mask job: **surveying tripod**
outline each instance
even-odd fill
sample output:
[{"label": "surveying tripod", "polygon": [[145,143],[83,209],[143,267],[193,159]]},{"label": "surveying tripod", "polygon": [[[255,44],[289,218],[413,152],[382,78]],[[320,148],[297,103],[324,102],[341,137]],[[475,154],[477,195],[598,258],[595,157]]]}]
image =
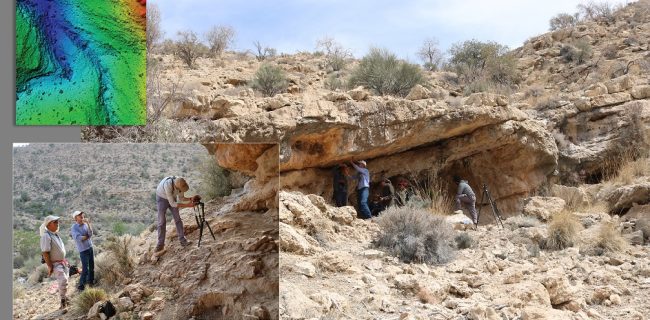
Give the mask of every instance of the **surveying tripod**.
[{"label": "surveying tripod", "polygon": [[209,224],[205,219],[204,203],[199,201],[194,203],[194,213],[195,219],[199,228],[200,232],[199,236],[198,247],[200,247],[202,237],[204,228],[204,224],[207,227],[211,234],[213,239],[216,240],[216,239],[212,230]]},{"label": "surveying tripod", "polygon": [[[489,204],[498,226],[500,224],[501,228],[503,228],[503,224],[500,212],[495,201],[492,198],[486,184],[483,184],[483,188],[480,206],[479,208],[477,220],[476,227],[478,227],[478,223],[483,205],[485,204]],[[488,203],[484,203],[485,198],[486,199],[490,202]]]}]

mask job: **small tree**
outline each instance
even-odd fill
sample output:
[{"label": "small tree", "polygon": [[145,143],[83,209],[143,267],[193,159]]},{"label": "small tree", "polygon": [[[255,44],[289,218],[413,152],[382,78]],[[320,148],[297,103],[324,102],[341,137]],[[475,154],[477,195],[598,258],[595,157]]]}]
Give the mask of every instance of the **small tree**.
[{"label": "small tree", "polygon": [[332,38],[328,37],[324,37],[318,41],[316,46],[317,50],[323,50],[325,54],[325,58],[327,66],[333,71],[339,71],[343,69],[347,63],[348,59],[352,57],[352,54],[339,43]]},{"label": "small tree", "polygon": [[235,31],[233,27],[227,26],[213,26],[205,35],[205,39],[208,43],[210,54],[214,57],[220,56],[227,48],[233,44],[235,36]]},{"label": "small tree", "polygon": [[260,91],[266,96],[273,96],[278,93],[285,91],[288,85],[288,81],[284,72],[280,67],[272,65],[266,63],[261,65],[256,73],[255,77],[253,81],[253,88],[254,88]]},{"label": "small tree", "polygon": [[349,82],[352,87],[360,85],[373,90],[382,95],[391,95],[406,96],[415,85],[423,82],[423,76],[419,66],[414,64],[399,60],[396,56],[385,49],[371,48],[369,53],[363,57],[357,68],[353,71]]},{"label": "small tree", "polygon": [[176,43],[176,53],[179,58],[190,68],[194,68],[197,58],[202,55],[203,47],[199,41],[197,36],[195,32],[189,30],[187,31],[179,31],[178,33],[179,39]]},{"label": "small tree", "polygon": [[147,54],[149,54],[160,40],[163,36],[163,32],[160,27],[161,15],[160,9],[157,4],[154,3],[147,5],[147,11],[146,15],[147,19],[146,32],[146,46]]},{"label": "small tree", "polygon": [[268,58],[273,57],[277,54],[277,53],[276,49],[268,47],[265,47],[258,41],[253,42],[256,50],[255,56],[258,61],[262,61]]},{"label": "small tree", "polygon": [[425,40],[417,53],[418,57],[423,61],[425,69],[432,71],[438,70],[443,59],[443,55],[438,46],[439,45],[437,40],[433,38],[430,38]]},{"label": "small tree", "polygon": [[449,51],[451,57],[449,61],[449,67],[457,73],[460,82],[467,87],[485,88],[493,85],[510,86],[520,81],[519,73],[516,68],[516,62],[514,58],[508,51],[508,47],[494,42],[481,42],[477,40],[469,40],[464,42],[454,44]]},{"label": "small tree", "polygon": [[561,13],[551,18],[549,22],[550,26],[550,31],[572,27],[576,25],[578,21],[578,15],[572,15],[565,13]]}]

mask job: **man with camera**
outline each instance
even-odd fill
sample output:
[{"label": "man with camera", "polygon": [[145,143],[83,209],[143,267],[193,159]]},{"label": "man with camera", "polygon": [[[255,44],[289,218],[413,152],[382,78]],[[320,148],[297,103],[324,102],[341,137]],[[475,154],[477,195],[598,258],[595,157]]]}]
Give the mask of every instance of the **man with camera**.
[{"label": "man with camera", "polygon": [[184,234],[183,223],[180,216],[179,208],[190,208],[194,206],[195,198],[186,198],[183,194],[189,190],[189,186],[183,177],[168,176],[161,180],[156,191],[156,195],[158,214],[158,240],[156,248],[156,253],[164,250],[166,230],[166,210],[170,209],[174,220],[178,238],[182,246],[186,246],[191,243],[186,239]]},{"label": "man with camera", "polygon": [[93,235],[93,230],[89,219],[87,219],[84,212],[80,211],[74,211],[72,216],[76,223],[71,226],[71,235],[75,242],[76,248],[78,249],[82,266],[82,270],[77,289],[82,292],[85,288],[85,283],[91,286],[95,286],[94,277],[94,255],[93,246],[91,238]]},{"label": "man with camera", "polygon": [[46,217],[39,229],[40,237],[40,245],[42,253],[43,261],[48,267],[48,277],[54,274],[58,284],[59,294],[61,302],[60,309],[64,309],[68,306],[68,301],[66,297],[67,287],[69,275],[68,274],[68,263],[65,258],[66,252],[63,240],[61,238],[58,233],[59,229],[59,223],[60,217],[51,215]]}]

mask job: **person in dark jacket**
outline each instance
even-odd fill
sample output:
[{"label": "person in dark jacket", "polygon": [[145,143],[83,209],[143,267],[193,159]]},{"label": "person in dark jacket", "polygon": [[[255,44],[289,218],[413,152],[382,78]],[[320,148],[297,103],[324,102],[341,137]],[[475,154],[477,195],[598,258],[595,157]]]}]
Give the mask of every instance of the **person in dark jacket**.
[{"label": "person in dark jacket", "polygon": [[333,196],[335,204],[338,207],[346,206],[348,198],[348,186],[349,172],[348,167],[344,164],[340,164],[342,165],[335,166],[333,172]]}]

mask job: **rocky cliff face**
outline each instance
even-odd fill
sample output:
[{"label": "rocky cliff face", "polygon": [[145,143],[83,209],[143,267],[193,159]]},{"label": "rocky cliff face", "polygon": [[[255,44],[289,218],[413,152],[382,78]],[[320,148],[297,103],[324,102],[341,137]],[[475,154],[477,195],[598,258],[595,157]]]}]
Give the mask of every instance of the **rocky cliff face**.
[{"label": "rocky cliff face", "polygon": [[[458,98],[458,86],[445,80],[445,74],[428,74],[426,87],[416,86],[406,98],[378,97],[360,87],[346,91],[330,91],[323,84],[327,78],[322,57],[300,54],[278,58],[276,62],[287,72],[291,86],[287,93],[261,98],[245,86],[253,77],[259,62],[233,59],[225,60],[218,77],[208,73],[186,80],[189,94],[178,102],[170,117],[210,119],[208,127],[199,138],[202,142],[280,142],[280,168],[283,188],[329,196],[329,168],[342,161],[367,159],[375,182],[383,177],[420,176],[431,170],[444,180],[455,174],[464,175],[477,190],[485,182],[507,213],[519,211],[523,197],[548,191],[550,182],[569,184],[600,182],[606,174],[608,164],[631,150],[648,148],[650,141],[650,83],[647,76],[650,66],[647,54],[650,31],[648,1],[639,1],[619,10],[611,20],[587,21],[573,27],[552,32],[532,38],[514,52],[524,79],[518,91],[508,96],[483,93]],[[582,62],[571,61],[568,52],[580,44],[591,49]],[[253,158],[239,160],[242,165]]]}]

